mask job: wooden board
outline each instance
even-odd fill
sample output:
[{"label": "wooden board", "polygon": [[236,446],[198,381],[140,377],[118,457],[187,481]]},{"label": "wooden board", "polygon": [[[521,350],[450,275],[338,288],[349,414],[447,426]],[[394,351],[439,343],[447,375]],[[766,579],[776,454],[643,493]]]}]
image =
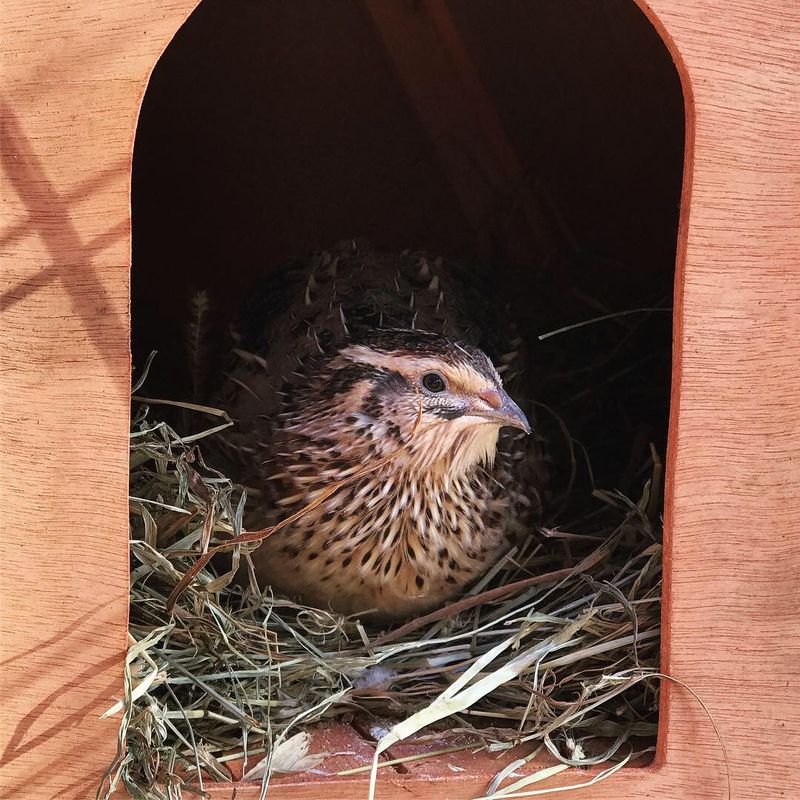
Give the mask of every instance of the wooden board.
[{"label": "wooden board", "polygon": [[[3,797],[76,798],[90,797],[116,746],[116,723],[98,717],[119,696],[125,640],[127,580],[127,443],[129,368],[129,168],[137,111],[150,72],[161,51],[193,6],[191,0],[63,4],[50,0],[19,0],[3,9],[3,213],[0,335],[2,426],[0,454],[2,716],[0,724]],[[687,162],[676,295],[675,376],[669,469],[665,668],[701,695],[725,739],[733,798],[791,797],[800,791],[795,765],[800,758],[800,542],[795,531],[800,513],[800,369],[800,6],[793,0],[655,0],[648,12],[676,55],[687,95]],[[624,770],[611,781],[570,796],[692,799],[726,797],[726,769],[719,744],[698,702],[679,686],[665,692],[658,759],[653,768]],[[383,782],[378,797],[465,798],[479,794],[489,773],[431,777],[420,769]],[[305,778],[281,783],[274,798],[358,797],[364,784],[353,780],[323,790]],[[256,787],[238,788],[237,798],[257,797]],[[233,787],[218,787],[214,796],[233,797]]]}]

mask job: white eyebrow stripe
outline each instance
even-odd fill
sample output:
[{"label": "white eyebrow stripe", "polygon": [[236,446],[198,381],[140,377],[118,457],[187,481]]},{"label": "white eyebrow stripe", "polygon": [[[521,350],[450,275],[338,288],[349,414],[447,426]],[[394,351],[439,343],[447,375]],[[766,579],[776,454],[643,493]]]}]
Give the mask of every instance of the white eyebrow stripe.
[{"label": "white eyebrow stripe", "polygon": [[341,350],[341,355],[353,361],[384,369],[389,369],[409,374],[415,374],[429,370],[439,370],[443,367],[441,360],[429,357],[411,356],[404,356],[381,352],[362,345],[354,345]]},{"label": "white eyebrow stripe", "polygon": [[[441,372],[449,379],[459,385],[465,390],[471,392],[479,392],[487,388],[495,388],[492,381],[467,363],[453,365],[436,358],[412,355],[400,355],[377,351],[363,345],[352,345],[342,350],[341,355],[354,362],[399,372],[407,376],[415,376],[427,371],[435,370]],[[468,356],[468,351],[462,350]]]}]

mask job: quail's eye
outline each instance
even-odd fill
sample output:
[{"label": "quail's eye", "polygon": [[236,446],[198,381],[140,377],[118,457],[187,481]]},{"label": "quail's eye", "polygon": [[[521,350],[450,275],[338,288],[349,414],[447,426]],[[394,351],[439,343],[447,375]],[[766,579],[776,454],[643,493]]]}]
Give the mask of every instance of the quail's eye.
[{"label": "quail's eye", "polygon": [[446,382],[442,375],[436,372],[430,372],[422,375],[422,386],[428,391],[434,393],[440,393],[446,390]]}]

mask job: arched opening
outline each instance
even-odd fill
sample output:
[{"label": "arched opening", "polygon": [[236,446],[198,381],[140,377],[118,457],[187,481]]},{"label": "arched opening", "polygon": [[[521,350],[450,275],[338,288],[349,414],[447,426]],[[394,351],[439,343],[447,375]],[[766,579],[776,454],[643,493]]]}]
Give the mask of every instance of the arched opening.
[{"label": "arched opening", "polygon": [[[539,401],[556,410],[581,452],[590,454],[591,471],[578,467],[583,484],[631,493],[641,489],[649,448],[664,457],[669,408],[672,298],[684,151],[684,108],[679,76],[662,40],[633,0],[507,3],[500,13],[478,0],[415,4],[360,0],[335,4],[204,0],[177,34],[155,68],[142,108],[133,159],[133,342],[135,363],[141,364],[152,349],[160,351],[149,377],[149,394],[191,400],[185,343],[195,290],[210,296],[207,342],[222,341],[226,322],[258,278],[309,251],[355,235],[396,250],[421,249],[492,269],[547,376]],[[612,319],[538,342],[540,335],[608,314]]]}]

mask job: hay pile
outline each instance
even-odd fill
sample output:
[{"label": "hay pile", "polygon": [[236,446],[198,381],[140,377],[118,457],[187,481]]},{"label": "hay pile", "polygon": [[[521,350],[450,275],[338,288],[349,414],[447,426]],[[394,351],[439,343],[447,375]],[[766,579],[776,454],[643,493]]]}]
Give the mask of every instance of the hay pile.
[{"label": "hay pile", "polygon": [[[376,749],[420,730],[474,732],[474,747],[505,748],[525,741],[543,747],[564,764],[617,764],[654,748],[657,723],[661,564],[661,461],[650,447],[631,471],[639,488],[635,501],[613,491],[592,490],[591,468],[581,466],[571,439],[564,435],[568,480],[548,524],[500,561],[466,597],[413,622],[380,632],[359,621],[273,597],[267,586],[258,595],[230,583],[231,571],[212,562],[202,569],[168,612],[167,599],[202,551],[241,533],[246,493],[202,461],[203,438],[230,424],[226,419],[211,421],[209,430],[184,439],[164,421],[160,403],[135,401],[131,440],[131,646],[126,665],[125,699],[111,713],[122,713],[118,754],[97,794],[105,798],[122,783],[135,799],[194,797],[206,782],[231,780],[228,762],[246,757],[245,768],[266,787],[271,772],[314,764],[289,748],[298,733],[317,722],[374,713],[398,722]],[[233,567],[248,559],[245,544],[233,552]],[[211,410],[184,405],[198,415]]]}]

